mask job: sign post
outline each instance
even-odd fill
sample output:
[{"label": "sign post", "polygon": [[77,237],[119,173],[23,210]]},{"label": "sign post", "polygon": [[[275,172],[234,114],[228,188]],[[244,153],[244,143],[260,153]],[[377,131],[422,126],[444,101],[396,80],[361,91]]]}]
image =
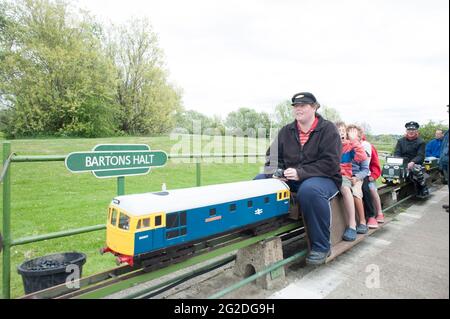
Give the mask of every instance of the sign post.
[{"label": "sign post", "polygon": [[151,151],[149,146],[144,144],[102,144],[94,147],[91,152],[75,152],[71,153],[66,157],[65,164],[68,170],[74,173],[91,172],[98,178],[106,178],[117,177],[117,192],[119,196],[125,194],[125,176],[140,175],[144,175],[149,173],[152,167],[161,167],[165,165],[168,157],[166,153],[162,151]]}]

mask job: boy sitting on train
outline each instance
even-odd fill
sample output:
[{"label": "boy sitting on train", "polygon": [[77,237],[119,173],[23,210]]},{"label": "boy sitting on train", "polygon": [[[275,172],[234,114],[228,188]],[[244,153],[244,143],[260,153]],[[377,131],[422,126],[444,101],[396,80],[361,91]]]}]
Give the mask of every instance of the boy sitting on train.
[{"label": "boy sitting on train", "polygon": [[354,241],[356,238],[357,231],[355,215],[355,204],[353,196],[362,196],[361,191],[361,183],[357,183],[352,176],[352,163],[354,160],[360,162],[367,160],[367,156],[361,144],[358,140],[356,130],[352,130],[348,131],[344,122],[338,122],[336,123],[342,142],[342,151],[340,167],[343,181],[340,190],[343,198],[345,210],[347,215],[347,227],[343,235],[343,240],[348,241]]},{"label": "boy sitting on train", "polygon": [[[357,218],[359,222],[356,230],[358,234],[364,234],[368,232],[363,202],[363,198],[362,185],[365,177],[367,177],[369,173],[369,160],[366,153],[366,159],[361,161],[352,160],[352,184],[357,191],[353,191],[354,200],[356,208]],[[347,130],[348,134],[354,136],[360,143],[362,139],[362,130],[359,126],[355,125],[348,125]]]}]

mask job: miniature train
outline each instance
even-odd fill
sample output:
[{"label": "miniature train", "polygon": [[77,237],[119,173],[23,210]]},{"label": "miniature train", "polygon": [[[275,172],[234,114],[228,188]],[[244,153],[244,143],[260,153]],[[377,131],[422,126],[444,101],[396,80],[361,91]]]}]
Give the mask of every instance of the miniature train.
[{"label": "miniature train", "polygon": [[[386,163],[383,165],[381,175],[381,181],[385,184],[392,185],[401,184],[407,181],[408,173],[407,168],[407,164],[405,159],[400,157],[391,157],[387,156],[386,159]],[[433,169],[434,170],[438,168],[438,159],[433,157],[426,157],[422,165],[426,173],[430,173]]]},{"label": "miniature train", "polygon": [[387,156],[386,159],[386,163],[383,165],[381,175],[381,180],[384,184],[393,185],[397,184],[401,184],[405,182],[407,178],[407,164],[404,158],[396,157],[391,157]]},{"label": "miniature train", "polygon": [[106,237],[106,248],[102,248],[101,253],[110,252],[117,256],[118,263],[127,263],[131,266],[138,264],[146,256],[158,251],[163,251],[168,248],[188,244],[205,238],[209,238],[261,223],[279,217],[288,217],[290,202],[290,191],[288,185],[279,179],[266,179],[173,190],[159,192],[119,196],[113,199],[109,207],[108,214]]}]

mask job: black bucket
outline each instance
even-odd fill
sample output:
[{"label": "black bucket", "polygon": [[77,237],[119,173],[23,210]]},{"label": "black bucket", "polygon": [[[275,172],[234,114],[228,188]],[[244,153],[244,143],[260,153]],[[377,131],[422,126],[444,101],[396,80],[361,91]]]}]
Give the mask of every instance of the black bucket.
[{"label": "black bucket", "polygon": [[86,254],[75,252],[70,252],[68,253],[59,253],[33,259],[25,262],[18,266],[18,273],[22,275],[25,293],[28,294],[54,286],[65,283],[68,276],[72,274],[71,268],[67,269],[68,265],[75,265],[79,267],[79,275],[81,279],[82,267],[86,260]]}]

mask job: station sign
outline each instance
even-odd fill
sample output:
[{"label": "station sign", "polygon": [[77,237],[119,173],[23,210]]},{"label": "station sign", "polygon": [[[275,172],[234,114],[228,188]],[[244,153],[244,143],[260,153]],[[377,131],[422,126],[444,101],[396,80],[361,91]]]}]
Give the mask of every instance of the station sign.
[{"label": "station sign", "polygon": [[148,145],[142,144],[101,144],[94,147],[91,152],[75,152],[71,153],[66,157],[65,164],[68,170],[74,173],[91,172],[98,178],[121,177],[121,176],[140,175],[148,174],[152,167],[160,167],[165,165],[168,157],[166,153],[162,151],[152,151]]}]

